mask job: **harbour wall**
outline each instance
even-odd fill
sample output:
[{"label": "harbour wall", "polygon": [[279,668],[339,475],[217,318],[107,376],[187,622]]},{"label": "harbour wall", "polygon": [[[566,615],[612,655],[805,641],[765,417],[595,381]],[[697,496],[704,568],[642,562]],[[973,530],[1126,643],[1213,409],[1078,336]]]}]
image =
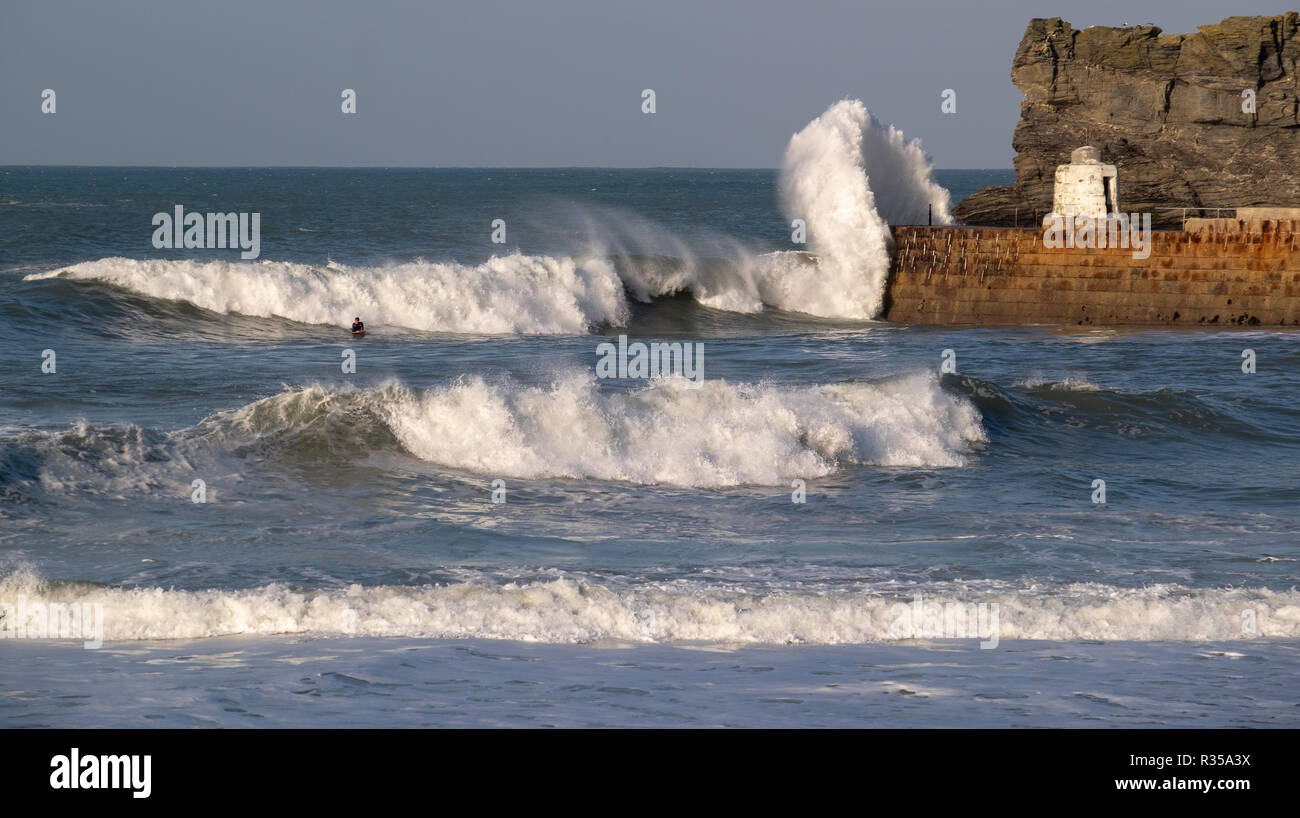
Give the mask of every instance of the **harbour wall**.
[{"label": "harbour wall", "polygon": [[1189,223],[1186,230],[1149,232],[1150,255],[1137,259],[1132,248],[1051,248],[1044,245],[1042,229],[900,226],[892,228],[895,245],[883,316],[890,321],[923,324],[1048,324],[1081,325],[1163,324],[1185,326],[1232,325],[1295,325],[1300,323],[1300,220],[1246,222],[1220,219]]}]

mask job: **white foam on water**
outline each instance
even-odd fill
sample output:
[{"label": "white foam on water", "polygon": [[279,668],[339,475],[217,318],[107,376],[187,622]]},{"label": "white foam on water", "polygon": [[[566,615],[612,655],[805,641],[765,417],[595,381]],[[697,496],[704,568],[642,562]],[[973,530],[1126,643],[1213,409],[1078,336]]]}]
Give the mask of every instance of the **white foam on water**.
[{"label": "white foam on water", "polygon": [[809,249],[817,257],[815,269],[798,253],[779,253],[763,257],[759,269],[759,290],[764,304],[826,317],[873,319],[881,313],[888,276],[892,241],[889,224],[925,224],[931,215],[935,224],[951,224],[950,194],[933,180],[933,167],[917,140],[907,140],[900,129],[882,125],[859,100],[838,101],[789,141],[780,178],[781,203],[788,218],[806,221]]},{"label": "white foam on water", "polygon": [[[360,314],[371,328],[398,326],[419,330],[482,334],[579,334],[599,326],[625,324],[630,315],[625,292],[642,301],[689,290],[700,304],[721,310],[753,314],[767,306],[829,318],[869,320],[881,313],[890,262],[890,224],[951,222],[949,193],[933,180],[933,167],[917,140],[908,140],[895,126],[884,126],[857,99],[837,102],[789,140],[779,181],[782,206],[788,217],[806,221],[811,258],[800,251],[756,254],[736,240],[713,236],[727,263],[703,263],[683,240],[633,214],[579,210],[589,245],[576,257],[513,254],[494,257],[481,264],[418,261],[380,266],[312,265],[266,260],[251,262],[106,258],[26,277],[30,280],[54,277],[103,281],[155,298],[185,301],[218,313],[283,318],[307,324],[347,325]],[[617,271],[607,255],[648,253],[677,260],[671,265],[644,258]]]},{"label": "white foam on water", "polygon": [[[118,588],[46,583],[29,570],[19,570],[0,580],[0,604],[16,606],[21,596],[28,610],[54,604],[103,604],[104,639],[108,641],[191,639],[247,634],[295,634],[504,639],[546,643],[582,643],[610,640],[633,642],[751,644],[849,644],[903,641],[898,628],[900,613],[911,605],[910,591],[758,591],[676,582],[612,588],[571,578],[499,585],[471,582],[437,586],[353,586],[337,590],[296,590],[277,583],[243,590],[175,590],[160,588]],[[1300,592],[1259,589],[1196,589],[1167,584],[1134,589],[1087,583],[1029,590],[1006,586],[976,594],[918,590],[929,604],[998,604],[998,641],[1028,639],[1066,642],[1084,640],[1180,642],[1300,638]],[[1253,611],[1253,632],[1241,627],[1245,610]],[[3,624],[11,633],[22,623]]]},{"label": "white foam on water", "polygon": [[1078,392],[1095,392],[1100,391],[1100,387],[1086,378],[1070,376],[1060,380],[1055,380],[1038,375],[1034,375],[1027,378],[1014,381],[1014,385],[1033,390],[1042,389],[1055,391]]},{"label": "white foam on water", "polygon": [[[965,465],[970,444],[986,439],[977,410],[964,398],[944,392],[934,374],[922,373],[879,381],[802,386],[705,380],[697,387],[681,378],[656,379],[635,390],[602,390],[591,372],[563,373],[545,387],[467,377],[422,391],[392,383],[369,391],[315,387],[289,391],[204,423],[208,426],[248,427],[258,434],[281,434],[296,424],[322,425],[321,414],[356,418],[358,410],[382,423],[410,454],[441,466],[499,477],[589,479],[712,488],[740,485],[788,485],[793,477],[818,478],[850,465],[955,467]],[[263,419],[255,428],[247,420],[255,414]]]},{"label": "white foam on water", "polygon": [[371,388],[316,385],[292,388],[244,406],[217,412],[190,428],[162,434],[133,426],[96,428],[80,421],[64,432],[23,431],[8,439],[44,491],[119,496],[146,491],[184,497],[199,463],[210,473],[237,474],[240,457],[271,461],[303,457],[350,460],[384,449],[399,450],[437,466],[494,477],[582,479],[706,488],[746,485],[789,486],[793,478],[815,479],[852,466],[959,467],[966,464],[973,445],[987,440],[977,409],[965,397],[945,392],[932,372],[898,376],[879,381],[797,386],[664,377],[632,390],[605,389],[591,371],[561,372],[543,386],[469,376],[422,390],[393,381]]},{"label": "white foam on water", "polygon": [[51,432],[22,429],[0,431],[0,445],[9,449],[11,457],[27,469],[17,469],[13,479],[21,483],[18,472],[29,470],[40,490],[56,493],[71,493],[120,499],[141,493],[162,491],[174,496],[186,495],[195,468],[185,452],[174,446],[167,435],[152,432],[135,425],[99,428],[79,419],[64,430]]},{"label": "white foam on water", "polygon": [[625,324],[629,313],[623,286],[610,264],[598,258],[579,263],[573,259],[515,254],[494,257],[479,265],[418,261],[377,267],[334,265],[322,268],[303,264],[271,261],[245,262],[105,258],[26,278],[33,279],[56,277],[102,281],[156,298],[184,301],[218,313],[283,318],[307,324],[350,325],[354,316],[363,315],[369,328],[395,325],[419,330],[491,334],[584,334],[595,326]]}]

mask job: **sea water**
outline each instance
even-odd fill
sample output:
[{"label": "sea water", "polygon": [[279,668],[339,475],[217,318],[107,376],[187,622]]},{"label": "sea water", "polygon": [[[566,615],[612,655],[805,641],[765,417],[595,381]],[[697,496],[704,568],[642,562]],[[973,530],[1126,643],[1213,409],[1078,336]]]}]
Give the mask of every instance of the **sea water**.
[{"label": "sea water", "polygon": [[[1292,331],[901,326],[877,321],[888,263],[888,224],[950,220],[950,204],[983,185],[1010,182],[1009,171],[931,171],[916,147],[844,103],[792,140],[782,170],[0,168],[0,629],[0,716],[7,726],[368,725],[752,726],[1295,725],[1300,561],[1300,339]],[[155,249],[151,216],[178,206],[190,211],[260,212],[260,258],[242,260],[237,249]],[[698,345],[701,378],[598,377],[599,345],[631,340]],[[102,611],[102,648],[30,618],[60,605]],[[367,323],[364,340],[346,332],[355,315]],[[808,244],[790,240],[801,218]]]}]

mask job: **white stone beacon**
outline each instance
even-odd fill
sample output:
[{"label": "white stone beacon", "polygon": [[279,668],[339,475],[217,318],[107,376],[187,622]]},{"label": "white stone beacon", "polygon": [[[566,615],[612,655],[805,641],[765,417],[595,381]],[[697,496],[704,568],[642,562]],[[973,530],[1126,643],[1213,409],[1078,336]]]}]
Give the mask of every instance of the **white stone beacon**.
[{"label": "white stone beacon", "polygon": [[1053,210],[1045,219],[1045,223],[1059,217],[1105,219],[1117,216],[1120,210],[1117,171],[1115,165],[1101,163],[1101,153],[1097,147],[1085,145],[1072,151],[1070,164],[1058,166],[1055,175]]}]

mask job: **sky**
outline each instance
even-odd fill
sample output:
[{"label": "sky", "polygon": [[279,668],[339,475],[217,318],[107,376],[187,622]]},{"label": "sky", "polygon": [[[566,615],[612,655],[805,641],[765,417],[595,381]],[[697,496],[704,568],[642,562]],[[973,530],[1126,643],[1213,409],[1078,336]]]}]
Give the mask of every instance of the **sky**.
[{"label": "sky", "polygon": [[[1021,96],[1009,78],[1011,60],[1030,18],[1059,16],[1076,26],[1155,23],[1168,33],[1189,32],[1230,15],[1281,14],[1287,7],[1244,0],[1093,0],[1089,2],[985,0],[902,0],[887,3],[841,0],[432,0],[426,2],[233,0],[204,3],[84,0],[0,0],[0,165],[555,167],[777,167],[789,137],[839,98],[860,98],[878,118],[919,139],[939,168],[1009,168]],[[341,112],[343,89],[356,91],[356,114]],[[944,89],[955,91],[956,113],[941,113]],[[41,111],[43,90],[54,89],[55,113]],[[642,112],[645,89],[655,91],[655,113]]]}]

